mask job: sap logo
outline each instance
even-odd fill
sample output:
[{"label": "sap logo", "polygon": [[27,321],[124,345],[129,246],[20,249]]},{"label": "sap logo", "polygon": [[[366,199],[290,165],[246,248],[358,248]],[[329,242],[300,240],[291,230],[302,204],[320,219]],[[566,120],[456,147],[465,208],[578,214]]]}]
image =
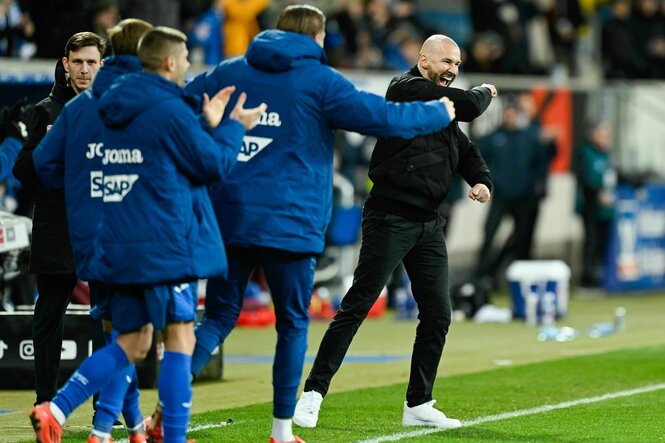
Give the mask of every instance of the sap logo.
[{"label": "sap logo", "polygon": [[270,126],[279,127],[283,124],[280,119],[280,115],[276,112],[271,112],[267,113],[263,113],[260,117],[258,121],[257,125],[266,126]]},{"label": "sap logo", "polygon": [[100,159],[103,155],[103,143],[90,143],[86,146],[88,146],[88,150],[85,155],[86,158],[91,159],[95,158],[96,157],[100,157]]},{"label": "sap logo", "polygon": [[90,171],[90,198],[99,198],[103,197],[103,171]]},{"label": "sap logo", "polygon": [[140,149],[135,148],[133,149],[108,149],[104,151],[104,156],[101,162],[105,165],[110,164],[124,164],[126,163],[139,164],[143,163],[143,159],[142,154]]},{"label": "sap logo", "polygon": [[103,202],[121,202],[124,198],[131,190],[133,185],[138,179],[140,175],[134,174],[128,175],[108,175],[103,177]]},{"label": "sap logo", "polygon": [[238,161],[246,162],[250,160],[274,140],[270,138],[259,137],[253,136],[243,136],[243,144],[237,157]]}]

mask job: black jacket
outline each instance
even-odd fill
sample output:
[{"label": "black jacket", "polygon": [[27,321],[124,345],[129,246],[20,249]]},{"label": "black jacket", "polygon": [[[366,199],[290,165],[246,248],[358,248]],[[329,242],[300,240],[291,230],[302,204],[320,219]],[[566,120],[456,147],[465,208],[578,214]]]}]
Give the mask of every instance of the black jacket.
[{"label": "black jacket", "polygon": [[447,195],[453,175],[456,171],[472,186],[482,183],[493,189],[489,171],[477,148],[458,127],[457,120],[470,121],[482,114],[491,102],[491,91],[485,87],[477,87],[468,91],[436,85],[423,77],[415,65],[411,70],[393,79],[387,90],[386,99],[401,102],[418,100],[422,101],[448,97],[455,103],[456,119],[446,128],[438,132],[413,138],[408,140],[395,138],[377,140],[370,162],[369,177],[374,183],[365,206],[419,221],[433,220],[436,216],[438,208]]},{"label": "black jacket", "polygon": [[13,168],[13,175],[28,189],[35,189],[35,199],[30,258],[30,271],[39,274],[65,274],[74,272],[73,256],[68,233],[64,191],[50,191],[39,185],[32,161],[32,152],[38,145],[46,133],[47,126],[55,121],[66,102],[75,96],[75,92],[67,82],[61,59],[56,66],[55,73],[55,83],[49,96],[36,105],[28,124],[28,136]]}]

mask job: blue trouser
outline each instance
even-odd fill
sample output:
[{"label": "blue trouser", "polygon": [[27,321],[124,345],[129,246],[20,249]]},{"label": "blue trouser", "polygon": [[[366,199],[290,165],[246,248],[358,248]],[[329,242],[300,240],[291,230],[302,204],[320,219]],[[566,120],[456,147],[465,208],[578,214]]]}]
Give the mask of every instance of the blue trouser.
[{"label": "blue trouser", "polygon": [[308,311],[313,287],[313,280],[316,260],[314,256],[293,253],[267,248],[248,248],[228,247],[227,252],[229,270],[227,278],[212,278],[207,282],[206,309],[205,318],[196,330],[197,345],[193,357],[192,373],[197,375],[218,344],[224,341],[235,325],[241,309],[250,273],[257,267],[263,268],[274,305],[278,338],[273,366],[273,416],[281,418],[292,417],[295,409],[297,390],[301,379],[307,345],[307,333],[309,321]]}]

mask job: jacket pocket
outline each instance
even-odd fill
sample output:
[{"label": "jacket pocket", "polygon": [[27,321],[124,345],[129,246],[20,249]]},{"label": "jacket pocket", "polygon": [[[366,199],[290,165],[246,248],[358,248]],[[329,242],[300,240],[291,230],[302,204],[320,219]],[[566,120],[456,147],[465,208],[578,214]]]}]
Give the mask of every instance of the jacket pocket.
[{"label": "jacket pocket", "polygon": [[413,171],[427,166],[446,161],[448,154],[445,150],[439,150],[437,151],[433,151],[422,154],[409,158],[406,167],[407,171]]}]

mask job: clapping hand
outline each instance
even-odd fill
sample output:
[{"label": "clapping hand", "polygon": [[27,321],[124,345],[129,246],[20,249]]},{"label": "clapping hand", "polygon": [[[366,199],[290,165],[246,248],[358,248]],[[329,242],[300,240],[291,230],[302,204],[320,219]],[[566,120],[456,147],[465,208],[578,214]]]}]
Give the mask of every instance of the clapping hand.
[{"label": "clapping hand", "polygon": [[240,122],[244,127],[246,131],[253,129],[257,124],[260,117],[267,109],[267,104],[263,103],[254,108],[246,109],[243,107],[246,101],[247,95],[243,91],[240,95],[230,115],[230,118]]},{"label": "clapping hand", "polygon": [[203,95],[203,100],[202,113],[206,122],[210,127],[215,128],[218,126],[223,116],[224,112],[232,94],[236,90],[235,86],[229,86],[220,90],[212,99],[205,92]]}]

